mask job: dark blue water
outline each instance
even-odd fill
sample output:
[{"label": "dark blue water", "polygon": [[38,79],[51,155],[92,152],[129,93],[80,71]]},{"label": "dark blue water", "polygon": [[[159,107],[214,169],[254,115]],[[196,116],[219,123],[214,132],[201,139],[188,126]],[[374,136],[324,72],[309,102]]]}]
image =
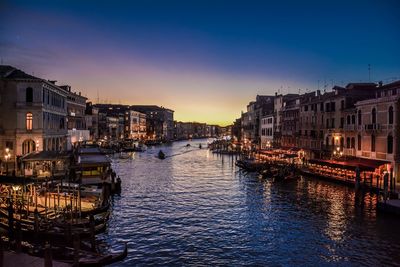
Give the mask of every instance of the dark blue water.
[{"label": "dark blue water", "polygon": [[[298,181],[286,183],[274,183],[254,175],[242,175],[235,166],[233,157],[214,155],[206,149],[198,149],[198,141],[192,141],[189,148],[184,146],[189,142],[179,142],[161,148],[171,157],[164,160],[156,159],[159,148],[150,149],[143,153],[136,153],[133,159],[114,159],[114,167],[124,182],[122,196],[114,198],[113,209],[108,231],[103,237],[109,243],[117,245],[124,241],[129,242],[129,255],[125,261],[113,265],[118,266],[185,266],[189,265],[202,266],[292,266],[296,265],[309,266],[365,266],[400,265],[400,219],[375,213],[376,196],[368,194],[356,195],[353,189],[327,182],[303,178]],[[206,140],[201,140],[204,148]]]}]

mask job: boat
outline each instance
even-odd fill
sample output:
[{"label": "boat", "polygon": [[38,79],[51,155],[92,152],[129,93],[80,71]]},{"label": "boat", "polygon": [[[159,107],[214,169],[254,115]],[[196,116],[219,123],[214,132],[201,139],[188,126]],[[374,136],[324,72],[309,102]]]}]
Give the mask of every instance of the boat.
[{"label": "boat", "polygon": [[128,159],[132,156],[128,153],[125,153],[121,152],[119,155],[119,158],[122,159]]},{"label": "boat", "polygon": [[119,253],[113,253],[102,255],[101,254],[95,255],[90,255],[89,253],[90,256],[86,258],[81,258],[79,261],[79,266],[88,266],[86,267],[93,266],[103,266],[108,265],[121,261],[127,257],[128,252],[127,243],[125,243],[125,246],[123,251]]},{"label": "boat", "polygon": [[190,147],[192,145],[188,144],[187,143],[186,147]]},{"label": "boat", "polygon": [[163,151],[161,149],[158,154],[158,158],[161,159],[165,159],[166,157]]},{"label": "boat", "polygon": [[202,145],[200,143],[199,145],[199,149],[202,149]]}]

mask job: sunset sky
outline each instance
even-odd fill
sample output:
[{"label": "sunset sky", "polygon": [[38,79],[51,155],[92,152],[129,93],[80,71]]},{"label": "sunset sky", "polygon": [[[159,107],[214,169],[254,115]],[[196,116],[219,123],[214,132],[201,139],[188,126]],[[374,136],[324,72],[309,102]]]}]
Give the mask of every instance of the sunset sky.
[{"label": "sunset sky", "polygon": [[0,58],[3,64],[12,65],[38,77],[57,80],[59,84],[69,84],[77,91],[82,91],[91,101],[109,102],[127,104],[155,104],[173,109],[177,120],[227,124],[231,123],[257,94],[273,94],[278,90],[283,93],[311,90],[330,88],[333,84],[344,85],[348,82],[369,81],[368,64],[371,64],[371,80],[388,82],[395,78],[400,79],[400,5],[398,1],[276,1],[272,4],[265,1],[157,1],[153,0],[141,1],[4,1],[0,2]]}]

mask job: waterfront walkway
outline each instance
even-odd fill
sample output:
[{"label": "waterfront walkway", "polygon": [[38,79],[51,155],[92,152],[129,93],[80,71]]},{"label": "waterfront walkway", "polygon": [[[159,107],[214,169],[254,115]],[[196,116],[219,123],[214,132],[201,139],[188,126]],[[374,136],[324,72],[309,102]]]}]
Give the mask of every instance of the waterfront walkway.
[{"label": "waterfront walkway", "polygon": [[[45,263],[44,258],[35,257],[24,253],[18,253],[6,251],[5,253],[4,251],[4,261],[2,266],[6,267],[10,266],[15,266],[22,267],[26,266],[33,267],[44,267]],[[52,264],[53,267],[68,267],[73,266],[69,264],[56,261],[53,261]]]}]

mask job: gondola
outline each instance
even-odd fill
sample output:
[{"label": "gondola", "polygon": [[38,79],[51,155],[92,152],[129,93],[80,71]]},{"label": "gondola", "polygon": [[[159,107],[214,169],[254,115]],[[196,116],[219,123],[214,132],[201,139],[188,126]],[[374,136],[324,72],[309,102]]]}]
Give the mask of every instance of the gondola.
[{"label": "gondola", "polygon": [[161,149],[158,154],[158,158],[161,159],[165,159],[166,157],[163,151]]}]

